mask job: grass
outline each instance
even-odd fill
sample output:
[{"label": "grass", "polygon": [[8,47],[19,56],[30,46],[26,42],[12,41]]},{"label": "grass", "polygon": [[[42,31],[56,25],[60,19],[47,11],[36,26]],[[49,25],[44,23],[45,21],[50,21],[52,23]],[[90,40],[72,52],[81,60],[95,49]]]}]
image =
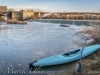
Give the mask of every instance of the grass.
[{"label": "grass", "polygon": [[[100,75],[100,50],[99,50],[94,53],[82,59],[82,73],[80,74],[76,74],[74,71],[75,67],[72,67],[72,71],[71,69],[70,71],[63,74],[61,75]],[[90,26],[90,28],[85,26],[83,29],[84,30],[82,30],[75,34],[75,35],[80,34],[80,35],[83,34],[89,34],[91,39],[95,39],[94,40],[91,44],[96,44],[100,43],[100,25],[98,25],[91,23]],[[85,36],[80,36],[83,37]]]},{"label": "grass", "polygon": [[[100,75],[100,58],[99,60],[100,56],[100,50],[99,50],[94,53],[83,59],[84,63],[83,61],[83,74],[85,75],[89,74],[87,75]],[[90,22],[90,27],[92,28],[86,27],[84,27],[83,30],[82,30],[76,34],[89,34],[91,39],[95,39],[94,40],[91,44],[100,44],[100,25],[96,24],[98,25],[91,23]],[[89,61],[89,62],[88,63],[88,61]],[[88,65],[89,65],[89,66],[88,67]],[[87,70],[86,71],[86,69],[87,69]]]},{"label": "grass", "polygon": [[94,39],[93,45],[94,44],[100,43],[100,25],[93,24],[89,25],[91,26],[91,28],[84,26],[86,27],[82,28],[84,29],[79,32],[75,34],[77,35],[78,34],[88,34],[92,37],[89,38]]}]

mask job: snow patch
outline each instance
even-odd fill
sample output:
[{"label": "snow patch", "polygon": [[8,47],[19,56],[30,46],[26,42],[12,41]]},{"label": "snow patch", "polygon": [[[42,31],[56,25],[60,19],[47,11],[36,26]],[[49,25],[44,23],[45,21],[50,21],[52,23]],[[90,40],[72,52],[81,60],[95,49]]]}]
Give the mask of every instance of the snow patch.
[{"label": "snow patch", "polygon": [[9,65],[12,66],[14,65]]},{"label": "snow patch", "polygon": [[45,14],[41,17],[45,17],[51,15],[49,14]]},{"label": "snow patch", "polygon": [[21,64],[17,64],[20,66],[21,66]]}]

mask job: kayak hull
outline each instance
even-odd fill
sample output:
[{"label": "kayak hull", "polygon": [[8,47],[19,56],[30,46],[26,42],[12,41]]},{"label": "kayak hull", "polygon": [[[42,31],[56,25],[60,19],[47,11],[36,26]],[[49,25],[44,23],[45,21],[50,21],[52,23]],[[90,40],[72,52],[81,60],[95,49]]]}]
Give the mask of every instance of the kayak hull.
[{"label": "kayak hull", "polygon": [[51,66],[56,65],[63,64],[75,61],[80,59],[81,55],[81,53],[82,51],[82,58],[87,56],[91,54],[99,49],[100,49],[100,44],[96,44],[96,45],[89,46],[84,48],[83,53],[82,50],[82,48],[77,49],[69,51],[70,52],[63,53],[56,55],[48,57],[47,57],[43,59],[38,60],[32,64],[34,67],[41,66]]}]

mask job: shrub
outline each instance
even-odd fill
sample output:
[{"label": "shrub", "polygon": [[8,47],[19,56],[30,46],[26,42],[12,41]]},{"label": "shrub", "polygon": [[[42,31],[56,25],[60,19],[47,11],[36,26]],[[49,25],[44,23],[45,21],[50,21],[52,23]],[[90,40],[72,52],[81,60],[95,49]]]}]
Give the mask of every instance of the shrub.
[{"label": "shrub", "polygon": [[94,44],[100,43],[100,25],[95,25],[97,24],[90,23],[90,26],[92,27],[86,27],[86,26],[79,32],[75,34],[83,34],[81,33],[86,34],[92,35],[91,36],[91,38],[94,39],[93,45]]}]

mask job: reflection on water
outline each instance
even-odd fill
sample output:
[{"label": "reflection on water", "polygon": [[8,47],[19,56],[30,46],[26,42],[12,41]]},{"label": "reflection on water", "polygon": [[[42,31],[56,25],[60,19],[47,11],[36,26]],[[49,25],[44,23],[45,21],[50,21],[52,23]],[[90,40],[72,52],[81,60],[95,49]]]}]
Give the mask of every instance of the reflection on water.
[{"label": "reflection on water", "polygon": [[[38,22],[29,22],[28,25],[16,25],[12,24],[12,25],[4,23],[0,25],[0,73],[3,75],[3,74],[8,75],[12,75],[15,73],[11,71],[22,70],[26,71],[23,73],[21,72],[20,74],[18,71],[17,75],[43,75],[41,74],[29,73],[29,68],[28,64],[36,60],[49,56],[56,54],[57,54],[73,49],[78,47],[78,46],[74,44],[72,39],[75,32],[75,30],[70,27],[68,28],[64,28],[60,26],[59,25],[59,24],[44,23]],[[66,64],[65,65],[61,65],[52,67],[51,68],[49,67],[48,69],[51,70],[56,71],[57,69],[57,73],[63,72],[65,70],[70,67]],[[44,70],[48,70],[47,69],[47,68],[43,68]],[[55,73],[54,71],[53,73]],[[47,73],[46,75],[48,75]]]},{"label": "reflection on water", "polygon": [[[59,75],[65,71],[69,70],[73,66],[74,63],[68,63],[69,64],[57,65],[57,66],[49,66],[49,67],[35,67],[35,68],[30,68],[30,70],[31,72],[34,72],[34,71],[40,71],[41,72],[41,71],[44,71],[50,73],[48,75],[50,74],[50,75]],[[47,74],[46,75],[47,75]]]}]

